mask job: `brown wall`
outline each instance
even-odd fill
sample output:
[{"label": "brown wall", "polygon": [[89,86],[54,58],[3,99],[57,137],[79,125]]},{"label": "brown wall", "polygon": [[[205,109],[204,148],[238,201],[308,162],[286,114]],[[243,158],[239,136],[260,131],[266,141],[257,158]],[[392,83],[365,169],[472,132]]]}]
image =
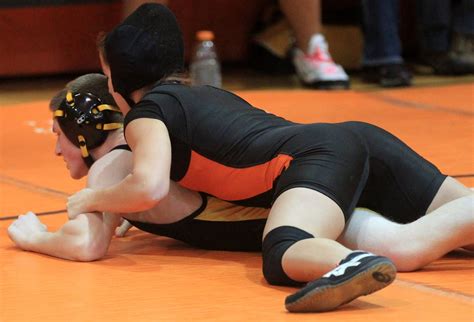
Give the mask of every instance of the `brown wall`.
[{"label": "brown wall", "polygon": [[[46,6],[0,7],[0,77],[79,72],[99,70],[99,63],[96,48],[96,39],[99,32],[109,30],[122,19],[122,5],[120,1],[95,4],[77,4]],[[251,32],[264,1],[218,0],[172,0],[169,7],[174,11],[183,29],[187,60],[190,56],[196,30],[209,29],[215,31],[217,44],[221,58],[226,61],[239,61],[246,58]]]},{"label": "brown wall", "polygon": [[109,30],[121,19],[121,7],[120,3],[94,4],[22,7],[6,8],[0,8],[0,77],[76,72],[95,70],[99,68],[99,63],[95,44],[97,35],[100,31]]},{"label": "brown wall", "polygon": [[216,43],[221,59],[225,61],[241,61],[246,59],[248,54],[249,41],[254,27],[266,0],[255,0],[251,1],[241,0],[171,0],[169,6],[175,14],[182,28],[185,44],[186,54],[186,58],[189,59],[192,51],[196,31],[203,29],[214,31],[215,35]]}]

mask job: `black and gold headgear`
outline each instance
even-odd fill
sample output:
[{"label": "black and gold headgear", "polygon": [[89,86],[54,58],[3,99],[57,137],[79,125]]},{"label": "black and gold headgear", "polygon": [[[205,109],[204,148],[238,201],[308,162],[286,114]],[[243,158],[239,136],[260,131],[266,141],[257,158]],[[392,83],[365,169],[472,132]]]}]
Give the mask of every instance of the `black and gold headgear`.
[{"label": "black and gold headgear", "polygon": [[105,142],[108,135],[109,131],[123,127],[122,115],[117,107],[112,105],[102,103],[101,99],[93,94],[89,93],[75,93],[68,91],[65,98],[54,112],[54,116],[57,120],[62,131],[73,144],[81,149],[82,156],[89,168],[94,161],[90,154],[90,150],[96,148]]}]

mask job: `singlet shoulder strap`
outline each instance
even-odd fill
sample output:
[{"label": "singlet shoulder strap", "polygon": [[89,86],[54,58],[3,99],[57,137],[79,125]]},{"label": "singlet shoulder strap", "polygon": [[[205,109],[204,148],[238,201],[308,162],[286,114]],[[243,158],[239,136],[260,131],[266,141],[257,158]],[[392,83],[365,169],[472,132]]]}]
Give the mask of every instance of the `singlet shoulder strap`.
[{"label": "singlet shoulder strap", "polygon": [[131,152],[131,148],[126,144],[121,144],[123,145],[119,145],[112,148],[109,152],[116,150],[126,150]]}]

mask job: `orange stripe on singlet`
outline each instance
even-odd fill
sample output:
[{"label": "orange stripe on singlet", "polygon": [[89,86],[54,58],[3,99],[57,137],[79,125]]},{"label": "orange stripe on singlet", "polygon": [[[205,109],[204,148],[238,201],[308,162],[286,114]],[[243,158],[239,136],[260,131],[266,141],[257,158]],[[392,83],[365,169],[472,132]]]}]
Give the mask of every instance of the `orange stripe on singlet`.
[{"label": "orange stripe on singlet", "polygon": [[279,154],[268,162],[245,168],[237,168],[226,166],[205,157],[196,152],[192,151],[189,166],[186,175],[179,183],[183,186],[192,190],[205,192],[222,199],[232,201],[247,199],[256,196],[272,189],[274,180],[280,175],[282,171],[288,167],[290,162],[293,158],[289,155]]}]

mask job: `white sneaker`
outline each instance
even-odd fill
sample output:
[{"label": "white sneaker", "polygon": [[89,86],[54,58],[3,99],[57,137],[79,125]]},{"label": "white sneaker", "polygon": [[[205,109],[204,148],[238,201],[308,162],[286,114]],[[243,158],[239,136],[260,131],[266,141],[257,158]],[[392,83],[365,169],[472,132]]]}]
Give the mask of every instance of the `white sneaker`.
[{"label": "white sneaker", "polygon": [[314,34],[310,40],[307,54],[298,48],[294,49],[293,62],[298,76],[304,85],[316,88],[324,89],[341,88],[349,88],[349,78],[341,66],[334,63],[331,56],[328,51],[328,45],[323,35],[319,34]]}]

